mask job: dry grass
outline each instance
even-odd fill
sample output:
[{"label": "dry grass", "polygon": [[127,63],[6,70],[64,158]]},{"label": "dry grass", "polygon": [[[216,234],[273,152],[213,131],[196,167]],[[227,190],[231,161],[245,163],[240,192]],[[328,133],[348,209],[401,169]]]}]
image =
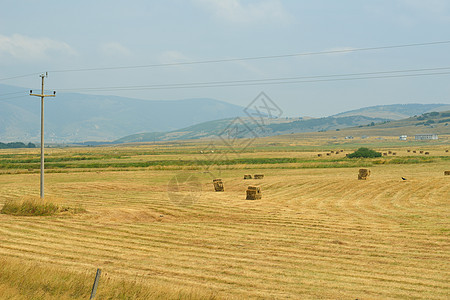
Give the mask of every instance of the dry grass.
[{"label": "dry grass", "polygon": [[[85,272],[78,272],[52,267],[48,264],[22,262],[24,261],[12,258],[0,258],[0,264],[2,267],[0,274],[0,285],[1,299],[56,299],[60,300],[67,299],[89,299],[92,286],[95,276],[95,268],[91,273]],[[143,281],[137,278],[130,280],[125,280],[118,278],[111,277],[108,273],[103,273],[99,281],[99,285],[101,288],[97,291],[95,299],[187,299],[191,300],[202,299],[219,299],[212,293],[206,293],[202,291],[194,289],[178,289],[168,285],[160,284],[147,284]]]},{"label": "dry grass", "polygon": [[61,200],[54,197],[49,197],[42,199],[36,196],[26,196],[18,199],[11,199],[6,201],[0,211],[1,214],[7,214],[17,216],[48,216],[53,215],[59,213],[72,213],[70,214],[79,213],[83,213],[87,211],[80,206],[74,207],[74,208],[63,205]]},{"label": "dry grass", "polygon": [[[255,298],[356,299],[444,299],[449,297],[450,266],[449,217],[450,181],[442,172],[450,168],[449,160],[436,163],[405,165],[382,165],[371,167],[371,181],[357,181],[358,168],[338,169],[279,169],[226,170],[219,174],[227,188],[225,193],[215,193],[211,186],[211,174],[197,173],[203,190],[192,206],[177,206],[168,199],[167,183],[179,171],[163,170],[114,171],[50,174],[46,176],[47,194],[67,199],[70,206],[82,205],[89,211],[85,214],[52,216],[34,218],[0,215],[0,265],[8,266],[0,270],[0,294],[20,299],[37,298],[48,299],[87,298],[96,268],[100,268],[112,279],[100,282],[99,299],[153,298],[148,294],[155,289],[161,299]],[[0,175],[0,206],[9,200],[39,192],[39,174]],[[245,201],[245,190],[253,180],[242,180],[245,173],[265,173],[264,179],[256,181],[265,193],[259,201]],[[299,155],[316,156],[314,152]]]}]

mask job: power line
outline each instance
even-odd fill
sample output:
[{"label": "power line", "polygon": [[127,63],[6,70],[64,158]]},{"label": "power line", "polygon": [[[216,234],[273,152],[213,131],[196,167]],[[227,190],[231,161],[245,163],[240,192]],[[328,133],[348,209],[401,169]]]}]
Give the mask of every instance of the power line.
[{"label": "power line", "polygon": [[[113,70],[135,69],[142,68],[164,67],[173,66],[203,64],[218,63],[233,62],[255,60],[275,59],[282,58],[296,57],[316,55],[334,54],[367,51],[383,50],[390,49],[414,47],[438,45],[446,44],[450,44],[450,40],[446,41],[438,41],[422,43],[403,44],[374,47],[335,50],[312,52],[296,53],[276,55],[261,56],[237,58],[221,59],[204,60],[185,62],[154,64],[127,66],[106,67],[90,68],[68,69],[54,70],[48,71],[55,73],[82,72],[96,71]],[[3,78],[0,78],[1,81],[19,78],[23,77],[34,76],[41,73],[33,73]]]},{"label": "power line", "polygon": [[[218,82],[187,84],[176,84],[140,86],[116,87],[92,88],[61,89],[59,90],[66,91],[86,90],[97,91],[114,91],[127,90],[156,90],[179,89],[208,88],[228,87],[245,86],[271,85],[292,84],[328,82],[377,79],[398,78],[428,76],[450,75],[450,71],[446,72],[419,73],[407,74],[372,76],[377,74],[384,73],[394,74],[392,73],[396,71],[390,72],[381,72],[365,73],[367,76],[353,77],[346,77],[342,78],[346,74],[336,75],[329,75],[319,76],[303,77],[303,80],[287,80],[281,81],[281,78],[277,79],[273,79],[273,81],[257,80],[240,81]],[[25,97],[21,95],[22,96],[11,97],[3,99],[0,99],[2,101]],[[332,76],[336,77],[340,76],[341,78],[333,78]],[[450,69],[450,68],[441,68],[444,69]],[[306,78],[312,78],[310,79],[305,79]]]},{"label": "power line", "polygon": [[[61,91],[76,91],[80,90],[91,91],[103,91],[126,90],[166,89],[198,88],[213,87],[224,87],[235,86],[277,84],[307,83],[314,82],[336,81],[370,79],[393,78],[420,76],[445,75],[450,73],[450,72],[429,72],[432,71],[439,71],[450,70],[450,67],[440,67],[438,68],[428,68],[416,69],[398,70],[371,72],[326,75],[287,77],[260,79],[242,80],[222,81],[200,82],[164,84],[142,85],[138,86],[92,87],[68,89],[57,89]],[[402,73],[413,73],[411,74],[400,74]]]},{"label": "power line", "polygon": [[0,81],[2,81],[14,79],[26,77],[35,76],[41,74],[39,73],[29,73],[31,74],[27,74],[15,76],[3,78],[0,79]]},{"label": "power line", "polygon": [[0,101],[5,101],[18,98],[23,98],[21,97],[26,98],[24,97],[28,96],[28,93],[27,95],[23,95],[19,96],[11,97],[0,99]]},{"label": "power line", "polygon": [[0,97],[8,95],[19,94],[19,93],[23,93],[26,91],[23,91],[19,92],[13,92],[2,94],[0,94]]},{"label": "power line", "polygon": [[311,52],[288,54],[264,56],[248,57],[240,58],[220,59],[173,63],[155,64],[141,65],[131,66],[113,67],[76,69],[54,70],[49,72],[79,72],[90,71],[113,70],[125,69],[148,68],[157,67],[176,66],[183,65],[204,64],[215,63],[232,62],[253,60],[257,60],[272,59],[305,56],[318,55],[331,54],[346,53],[362,51],[370,51],[388,49],[402,48],[411,47],[426,46],[444,44],[449,44],[450,41],[434,41],[436,42],[420,43],[408,44],[374,47],[360,48],[336,50],[323,51],[315,52]]}]

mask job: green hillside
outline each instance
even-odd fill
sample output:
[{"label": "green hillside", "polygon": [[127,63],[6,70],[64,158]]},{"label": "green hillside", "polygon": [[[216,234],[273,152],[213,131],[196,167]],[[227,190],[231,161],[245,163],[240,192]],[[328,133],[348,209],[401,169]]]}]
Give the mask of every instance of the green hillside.
[{"label": "green hillside", "polygon": [[384,137],[391,136],[397,138],[401,135],[406,135],[410,138],[413,138],[417,134],[427,134],[450,135],[450,109],[449,111],[439,112],[432,112],[396,121],[388,121],[379,123],[372,126],[358,126],[346,128],[339,131],[333,130],[322,132],[309,133],[304,136],[310,137],[314,136],[319,137],[333,137],[338,139],[348,136],[352,136],[356,138],[367,137]]},{"label": "green hillside", "polygon": [[216,138],[223,135],[231,128],[240,132],[237,137],[242,138],[256,136],[260,137],[278,135],[290,133],[307,132],[332,130],[386,121],[388,119],[372,118],[361,116],[350,116],[337,118],[333,117],[302,119],[303,118],[291,119],[274,119],[264,118],[265,125],[261,127],[249,118],[227,119],[205,122],[181,129],[164,133],[158,132],[143,133],[127,136],[115,141],[115,143],[128,143],[143,142],[166,141],[196,139]]},{"label": "green hillside", "polygon": [[404,135],[413,136],[416,134],[432,133],[437,134],[450,134],[450,111],[432,112],[400,120],[394,121],[383,119],[360,116],[336,117],[331,117],[312,119],[264,119],[266,125],[260,128],[251,120],[247,118],[239,118],[243,123],[237,122],[233,123],[233,119],[224,119],[202,123],[179,130],[168,132],[143,133],[127,136],[114,142],[117,143],[131,143],[180,140],[217,138],[225,133],[231,127],[237,128],[242,134],[238,137],[242,138],[256,136],[260,137],[271,136],[292,136],[292,134],[305,133],[309,136],[314,135],[325,137],[329,136],[338,137],[353,136],[357,137],[366,136],[395,136]]},{"label": "green hillside", "polygon": [[391,135],[399,135],[403,134],[410,135],[430,133],[439,134],[450,134],[450,110],[446,111],[440,112],[431,112],[401,120],[395,121],[390,121],[380,124],[376,124],[370,128],[363,128],[351,129],[354,130],[365,131],[369,134],[374,135],[378,134]]}]

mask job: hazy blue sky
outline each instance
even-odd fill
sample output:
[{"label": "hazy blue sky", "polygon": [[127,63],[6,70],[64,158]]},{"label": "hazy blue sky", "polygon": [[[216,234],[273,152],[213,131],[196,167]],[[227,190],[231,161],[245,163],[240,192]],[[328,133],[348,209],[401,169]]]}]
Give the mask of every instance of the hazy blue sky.
[{"label": "hazy blue sky", "polygon": [[[450,40],[450,0],[302,0],[282,1],[272,0],[250,1],[229,0],[103,1],[36,1],[2,0],[0,6],[0,79],[17,75],[49,71],[48,88],[60,91],[77,88],[145,85],[257,79],[371,72],[425,68],[450,67],[450,44],[370,51],[209,64],[83,72],[50,72],[56,70],[139,65],[260,56],[384,46]],[[261,91],[266,92],[283,110],[286,116],[321,116],[370,105],[402,103],[450,103],[450,75],[432,76],[254,86],[234,86],[214,88],[108,91],[101,93],[155,100],[167,100],[200,97],[214,98],[245,106]],[[39,88],[39,77],[32,76],[2,81],[0,83],[35,88]],[[92,93],[85,90],[79,92]]]}]

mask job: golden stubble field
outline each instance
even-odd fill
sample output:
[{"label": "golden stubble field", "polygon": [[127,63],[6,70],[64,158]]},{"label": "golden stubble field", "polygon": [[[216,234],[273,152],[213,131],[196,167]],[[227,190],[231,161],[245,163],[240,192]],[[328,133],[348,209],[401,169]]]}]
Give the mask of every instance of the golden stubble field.
[{"label": "golden stubble field", "polygon": [[[92,281],[96,268],[102,268],[105,278],[144,285],[199,291],[214,298],[307,299],[444,299],[450,296],[450,257],[449,222],[450,176],[443,176],[444,170],[450,170],[450,161],[444,160],[436,163],[383,165],[371,167],[372,175],[368,181],[357,181],[357,168],[285,169],[264,169],[259,166],[235,166],[220,173],[226,192],[213,192],[211,174],[195,171],[138,169],[125,172],[101,169],[84,172],[50,173],[46,175],[46,192],[49,197],[70,205],[82,205],[88,212],[75,215],[65,214],[48,217],[18,217],[0,214],[0,257],[5,262],[51,267],[54,272],[92,273]],[[0,176],[0,206],[7,200],[39,193],[39,174],[4,174]],[[180,194],[196,201],[179,204],[169,199],[168,184],[174,176],[191,173],[202,188]],[[263,199],[254,201],[245,200],[245,188],[253,183],[262,187]],[[24,295],[20,288],[2,281],[0,289],[13,295]],[[264,180],[243,180],[243,174],[265,174]],[[267,157],[283,157],[288,154],[275,152],[267,152]],[[52,299],[51,294],[43,292],[42,299]],[[99,295],[106,294],[100,280]],[[169,298],[184,298],[178,294],[167,294]],[[296,155],[316,155],[310,152]]]}]

